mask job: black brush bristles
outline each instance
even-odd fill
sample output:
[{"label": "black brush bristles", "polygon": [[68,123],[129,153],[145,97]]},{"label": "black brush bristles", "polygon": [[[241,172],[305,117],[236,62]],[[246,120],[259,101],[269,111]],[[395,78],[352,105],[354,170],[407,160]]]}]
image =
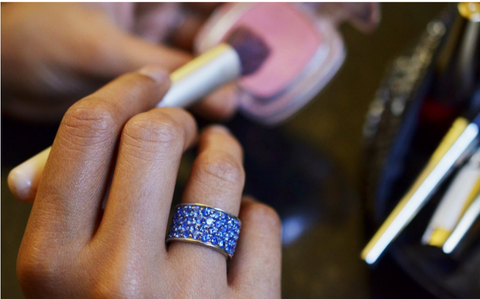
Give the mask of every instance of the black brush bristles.
[{"label": "black brush bristles", "polygon": [[269,48],[262,39],[249,29],[244,27],[239,27],[233,31],[227,39],[227,43],[235,49],[240,59],[242,69],[241,76],[249,75],[253,73],[260,68],[270,53],[270,49]]}]

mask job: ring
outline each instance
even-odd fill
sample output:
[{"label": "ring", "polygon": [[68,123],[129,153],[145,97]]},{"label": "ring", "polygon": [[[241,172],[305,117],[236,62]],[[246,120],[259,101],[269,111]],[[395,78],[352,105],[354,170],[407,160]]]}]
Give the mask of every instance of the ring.
[{"label": "ring", "polygon": [[193,204],[180,204],[176,206],[170,230],[166,240],[167,244],[173,241],[189,242],[209,247],[223,254],[228,258],[232,258],[234,254],[241,227],[241,221],[236,217],[220,209],[202,204],[195,203]]}]

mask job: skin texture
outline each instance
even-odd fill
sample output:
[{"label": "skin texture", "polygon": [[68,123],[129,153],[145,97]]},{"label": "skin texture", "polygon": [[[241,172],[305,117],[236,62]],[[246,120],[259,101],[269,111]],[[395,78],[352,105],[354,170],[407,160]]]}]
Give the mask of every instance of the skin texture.
[{"label": "skin texture", "polygon": [[[199,134],[193,117],[185,110],[173,108],[158,108],[150,110],[169,87],[168,73],[156,67],[147,67],[137,72],[124,75],[74,104],[64,115],[47,162],[18,255],[17,272],[22,289],[27,298],[280,298],[281,261],[280,220],[272,208],[242,196],[245,175],[242,165],[242,147],[225,127],[211,126]],[[228,263],[223,255],[211,249],[198,245],[175,242],[166,247],[165,236],[178,167],[183,151],[198,142],[199,149],[182,202],[197,202],[212,205],[240,217],[242,228],[236,253]],[[113,176],[106,207],[102,210],[101,205],[112,169]]]},{"label": "skin texture", "polygon": [[[14,117],[33,122],[54,122],[59,121],[67,109],[77,100],[91,93],[112,79],[125,73],[133,71],[147,65],[157,65],[171,72],[191,59],[190,49],[196,32],[216,6],[210,4],[140,3],[10,3],[2,5],[2,112]],[[238,90],[231,86],[225,86],[191,109],[196,113],[210,119],[224,119],[232,115],[237,108]],[[164,45],[169,40],[171,46]]]}]

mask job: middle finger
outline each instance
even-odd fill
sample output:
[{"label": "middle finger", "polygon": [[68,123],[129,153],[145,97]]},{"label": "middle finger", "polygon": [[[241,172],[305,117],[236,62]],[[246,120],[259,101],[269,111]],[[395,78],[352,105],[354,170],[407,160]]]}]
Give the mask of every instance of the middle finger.
[{"label": "middle finger", "polygon": [[[109,196],[102,221],[98,233],[99,239],[117,247],[124,246],[135,249],[143,254],[149,252],[155,255],[164,249],[166,226],[179,165],[183,151],[193,143],[196,137],[196,125],[192,116],[183,110],[176,108],[159,108],[136,116],[129,121],[124,128],[119,147],[119,151]],[[145,250],[152,247],[154,250]]]}]

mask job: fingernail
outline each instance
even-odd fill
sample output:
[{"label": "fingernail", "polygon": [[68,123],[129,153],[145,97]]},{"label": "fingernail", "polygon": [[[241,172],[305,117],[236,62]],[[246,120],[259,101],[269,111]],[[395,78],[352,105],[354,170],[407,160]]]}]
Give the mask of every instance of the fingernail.
[{"label": "fingernail", "polygon": [[218,132],[222,133],[226,133],[231,134],[230,130],[224,126],[218,125],[213,125],[209,127],[209,130]]},{"label": "fingernail", "polygon": [[169,73],[162,68],[161,67],[153,66],[147,66],[142,68],[137,72],[139,73],[150,78],[156,82],[158,83],[162,83],[168,80],[169,80]]}]

